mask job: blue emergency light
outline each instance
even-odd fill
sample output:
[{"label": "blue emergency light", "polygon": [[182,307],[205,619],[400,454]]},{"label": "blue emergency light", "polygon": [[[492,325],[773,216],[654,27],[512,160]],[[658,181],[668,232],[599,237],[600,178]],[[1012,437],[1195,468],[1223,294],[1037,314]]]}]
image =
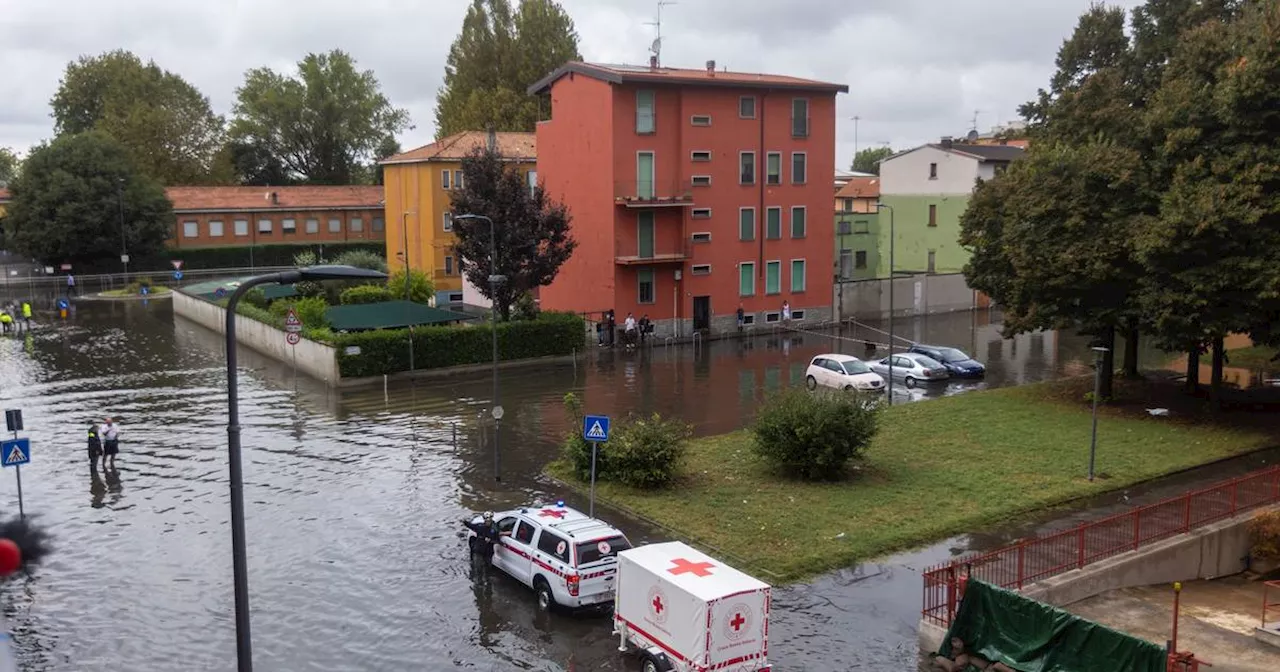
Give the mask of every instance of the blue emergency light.
[{"label": "blue emergency light", "polygon": [[560,507],[564,507],[565,505],[563,500],[558,500],[557,502],[557,506]]}]

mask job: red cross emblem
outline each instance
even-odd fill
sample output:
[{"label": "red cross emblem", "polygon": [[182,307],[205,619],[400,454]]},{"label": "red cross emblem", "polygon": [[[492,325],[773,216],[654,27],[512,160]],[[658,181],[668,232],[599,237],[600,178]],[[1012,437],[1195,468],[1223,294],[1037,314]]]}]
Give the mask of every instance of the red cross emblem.
[{"label": "red cross emblem", "polygon": [[699,577],[705,577],[711,575],[710,569],[716,566],[709,562],[692,562],[683,558],[671,560],[673,567],[667,570],[671,575],[692,574]]},{"label": "red cross emblem", "polygon": [[654,597],[652,604],[656,613],[660,615],[664,607],[660,594]]},{"label": "red cross emblem", "polygon": [[736,613],[734,617],[730,622],[730,624],[734,629],[736,631],[740,631],[742,626],[744,625],[746,621],[743,617],[741,613]]},{"label": "red cross emblem", "polygon": [[556,509],[544,509],[539,512],[539,517],[553,517],[557,519],[563,519],[566,513],[562,510]]}]

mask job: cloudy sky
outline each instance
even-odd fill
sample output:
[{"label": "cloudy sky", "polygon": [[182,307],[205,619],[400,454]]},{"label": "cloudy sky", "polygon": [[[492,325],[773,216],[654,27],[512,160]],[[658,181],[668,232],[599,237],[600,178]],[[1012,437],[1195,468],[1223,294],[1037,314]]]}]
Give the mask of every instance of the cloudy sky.
[{"label": "cloudy sky", "polygon": [[[839,97],[838,163],[847,167],[854,152],[856,115],[858,148],[887,143],[898,149],[971,129],[976,112],[980,131],[1016,118],[1016,108],[1047,83],[1057,49],[1092,0],[681,0],[662,9],[663,64],[698,68],[710,58],[732,70],[805,76],[848,84],[851,93]],[[468,0],[0,0],[0,87],[0,144],[22,151],[53,133],[48,104],[69,59],[122,47],[182,75],[206,94],[217,112],[227,114],[245,70],[263,65],[287,71],[307,52],[341,48],[355,55],[362,67],[374,69],[392,103],[409,110],[415,127],[399,138],[406,149],[431,141],[434,104],[449,46],[459,29]],[[644,63],[653,37],[657,0],[560,0],[577,25],[583,57],[592,61]],[[1139,0],[1113,0],[1113,4],[1132,8]]]}]

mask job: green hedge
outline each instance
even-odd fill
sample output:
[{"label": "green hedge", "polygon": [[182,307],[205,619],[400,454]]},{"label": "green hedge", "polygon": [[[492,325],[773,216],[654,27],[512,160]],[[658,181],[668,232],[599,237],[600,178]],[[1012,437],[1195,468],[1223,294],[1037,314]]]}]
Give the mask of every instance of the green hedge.
[{"label": "green hedge", "polygon": [[[250,267],[250,246],[209,247],[166,249],[152,255],[131,255],[129,266],[130,272],[153,271],[172,271],[171,260],[183,260],[183,270],[243,267]],[[385,256],[385,244],[381,241],[359,241],[355,242],[267,244],[252,246],[252,265],[256,267],[263,266],[293,266],[293,256],[306,250],[319,254],[323,247],[323,257],[330,260],[347,251],[362,250],[373,252],[381,256]],[[119,273],[122,267],[117,256],[90,262],[77,262],[73,272],[83,275],[98,273]]]},{"label": "green hedge", "polygon": [[[536,320],[498,323],[498,347],[500,360],[508,360],[571,354],[584,349],[586,332],[584,320],[577,315],[544,311]],[[492,333],[489,323],[471,326],[444,326],[415,328],[413,332],[414,366],[419,370],[490,362],[492,358]],[[340,373],[345,377],[362,377],[409,371],[409,334],[407,330],[378,330],[334,335],[333,343],[338,349]],[[361,354],[347,356],[345,348],[358,345]]]}]

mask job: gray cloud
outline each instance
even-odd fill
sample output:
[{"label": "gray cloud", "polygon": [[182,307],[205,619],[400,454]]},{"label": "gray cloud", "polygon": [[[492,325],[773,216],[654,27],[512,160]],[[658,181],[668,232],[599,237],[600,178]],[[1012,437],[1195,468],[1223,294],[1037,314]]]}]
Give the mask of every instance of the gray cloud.
[{"label": "gray cloud", "polygon": [[[729,69],[805,76],[848,84],[851,92],[839,98],[838,162],[847,167],[854,149],[854,115],[859,116],[858,143],[862,148],[884,141],[901,148],[969,129],[976,109],[980,130],[1016,117],[1016,109],[1048,81],[1057,49],[1092,0],[683,0],[663,10],[663,63],[696,68],[710,58]],[[48,105],[67,62],[79,56],[124,47],[185,77],[209,96],[216,111],[228,115],[246,69],[264,66],[287,71],[304,53],[342,47],[377,74],[388,97],[410,112],[415,127],[400,138],[406,148],[431,141],[434,103],[449,46],[460,27],[468,0],[270,0],[209,2],[204,0],[0,0],[5,40],[0,43],[0,72],[6,72],[5,101],[0,107],[0,144],[23,149],[53,134]],[[579,30],[583,55],[591,61],[643,63],[654,34],[655,0],[561,0]],[[1120,6],[1134,7],[1140,0],[1120,0]]]}]

